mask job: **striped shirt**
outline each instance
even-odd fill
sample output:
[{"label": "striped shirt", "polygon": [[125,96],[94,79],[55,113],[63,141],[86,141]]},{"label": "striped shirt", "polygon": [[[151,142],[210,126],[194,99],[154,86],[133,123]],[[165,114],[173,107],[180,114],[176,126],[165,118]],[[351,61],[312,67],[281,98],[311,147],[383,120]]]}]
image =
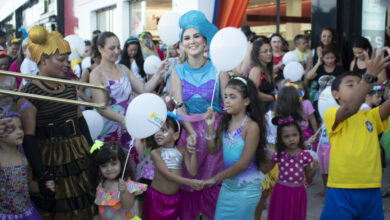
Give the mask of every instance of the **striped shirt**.
[{"label": "striped shirt", "polygon": [[[36,127],[46,126],[50,123],[59,124],[57,123],[62,123],[69,119],[77,118],[77,106],[75,105],[68,104],[56,102],[27,98],[28,101],[37,109],[36,122]],[[76,100],[77,96],[76,88],[73,86],[69,86],[65,85],[65,88],[63,92],[56,94],[51,94],[32,83],[29,83],[22,88],[22,92],[33,94],[41,95],[59,98],[64,98],[70,100]]]}]

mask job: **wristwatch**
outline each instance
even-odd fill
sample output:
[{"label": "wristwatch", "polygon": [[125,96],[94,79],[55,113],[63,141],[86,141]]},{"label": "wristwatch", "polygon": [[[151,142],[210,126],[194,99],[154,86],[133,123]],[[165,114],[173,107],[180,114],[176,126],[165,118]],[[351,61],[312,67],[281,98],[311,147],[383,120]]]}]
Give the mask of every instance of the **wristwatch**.
[{"label": "wristwatch", "polygon": [[363,74],[362,77],[366,82],[370,84],[376,82],[377,82],[378,78],[377,77],[370,74]]}]

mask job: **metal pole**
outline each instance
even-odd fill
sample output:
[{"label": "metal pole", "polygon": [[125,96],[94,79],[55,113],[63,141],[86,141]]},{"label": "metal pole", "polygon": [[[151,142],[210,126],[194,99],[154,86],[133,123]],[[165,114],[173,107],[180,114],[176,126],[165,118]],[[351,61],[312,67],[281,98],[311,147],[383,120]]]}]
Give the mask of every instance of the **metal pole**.
[{"label": "metal pole", "polygon": [[280,0],[276,0],[277,7],[276,16],[276,33],[278,33],[279,35],[280,31]]}]

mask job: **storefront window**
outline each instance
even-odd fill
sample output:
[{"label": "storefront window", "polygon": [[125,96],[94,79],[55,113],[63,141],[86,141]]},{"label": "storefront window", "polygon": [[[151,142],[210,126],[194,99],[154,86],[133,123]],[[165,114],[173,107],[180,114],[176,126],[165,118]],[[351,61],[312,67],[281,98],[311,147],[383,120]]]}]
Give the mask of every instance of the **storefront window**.
[{"label": "storefront window", "polygon": [[[311,0],[280,0],[280,34],[287,39],[286,40],[291,42],[296,34],[304,34],[309,35],[311,32]],[[249,0],[246,12],[243,18],[242,25],[249,25],[252,31],[259,35],[263,35],[269,37],[271,34],[276,32],[277,0]]]},{"label": "storefront window", "polygon": [[116,9],[115,5],[114,7],[111,7],[105,8],[101,10],[96,11],[97,25],[97,29],[98,29],[102,31],[109,31],[113,32],[114,31],[115,17],[117,16],[114,16]]}]

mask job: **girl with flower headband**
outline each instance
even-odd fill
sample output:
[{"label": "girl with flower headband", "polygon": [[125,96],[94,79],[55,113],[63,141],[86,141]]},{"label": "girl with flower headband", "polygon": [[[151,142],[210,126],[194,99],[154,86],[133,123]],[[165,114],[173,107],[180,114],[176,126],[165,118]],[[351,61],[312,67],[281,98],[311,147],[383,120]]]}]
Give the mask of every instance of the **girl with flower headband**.
[{"label": "girl with flower headband", "polygon": [[276,152],[272,153],[270,164],[272,166],[277,163],[279,168],[279,177],[273,189],[268,210],[268,220],[301,220],[306,219],[307,201],[307,193],[304,184],[304,176],[309,179],[313,178],[318,168],[318,162],[314,162],[314,166],[310,168],[310,164],[313,162],[313,158],[308,151],[304,150],[302,131],[299,122],[300,116],[294,112],[293,114],[286,117],[276,117],[272,119],[272,123],[277,125]]},{"label": "girl with flower headband", "polygon": [[[140,194],[147,190],[147,186],[148,185],[132,181],[133,177],[133,173],[128,163],[124,168],[127,155],[121,146],[115,142],[110,142],[106,143],[96,140],[90,151],[92,158],[91,171],[97,182],[99,183],[96,190],[95,204],[98,206],[100,219],[105,220],[125,219],[140,220],[140,219],[136,214],[134,207],[135,201],[135,196]],[[119,176],[124,172],[123,179]]]},{"label": "girl with flower headband", "polygon": [[[27,158],[33,169],[34,177],[38,180],[40,188],[39,193],[31,193],[31,198],[39,209],[43,219],[91,219],[96,211],[96,207],[93,203],[94,195],[94,184],[88,171],[89,157],[89,152],[92,142],[87,124],[78,106],[28,98],[20,98],[18,102],[20,106],[27,101],[31,106],[21,111],[24,134],[23,147]],[[39,67],[39,75],[64,79],[68,69],[68,55],[71,50],[68,42],[64,40],[61,34],[55,31],[48,33],[42,26],[35,26],[30,29],[28,46],[32,57]],[[23,92],[67,99],[77,100],[77,87],[45,81],[33,80],[22,88]],[[48,182],[55,180],[56,192],[52,191],[46,187]]]},{"label": "girl with flower headband", "polygon": [[[214,25],[209,22],[204,14],[199,11],[192,10],[182,15],[179,21],[180,31],[179,38],[184,49],[187,55],[187,59],[183,64],[176,67],[171,75],[171,94],[179,104],[185,103],[178,111],[183,121],[184,130],[181,139],[180,146],[191,146],[197,149],[197,159],[199,162],[199,171],[194,179],[207,179],[222,171],[223,163],[221,151],[214,155],[208,154],[204,134],[207,126],[204,117],[208,107],[212,104],[214,110],[218,116],[216,118],[216,127],[220,118],[219,114],[223,112],[221,104],[223,97],[225,85],[229,79],[227,73],[222,73],[217,76],[217,70],[208,58],[203,55],[210,44],[211,40],[218,30]],[[214,219],[214,214],[218,195],[220,188],[220,183],[210,187],[206,187],[202,190],[198,192],[194,192],[190,187],[182,186],[182,202],[181,206],[186,208],[181,210],[180,219],[186,219],[193,220],[201,213],[209,219]],[[211,103],[214,85],[216,81],[215,98],[213,103]],[[184,169],[183,177],[190,177],[188,171]]]},{"label": "girl with flower headband", "polygon": [[[0,138],[0,184],[1,188],[0,193],[0,219],[15,219],[38,220],[43,219],[31,201],[29,191],[34,192],[39,192],[38,182],[32,180],[32,174],[27,160],[23,153],[17,147],[22,144],[23,138],[23,130],[20,118],[21,116],[19,112],[15,111],[11,106],[3,107],[3,111],[5,115],[4,119],[10,119],[10,124],[13,128],[7,135]],[[53,181],[51,181],[46,184],[51,190],[55,191],[55,186]]]},{"label": "girl with flower headband", "polygon": [[205,120],[211,120],[208,124],[206,136],[208,151],[211,155],[223,151],[223,162],[224,170],[212,177],[204,181],[204,185],[213,185],[222,180],[222,186],[219,195],[214,219],[218,220],[227,219],[254,219],[255,210],[260,198],[261,194],[262,183],[264,176],[260,169],[265,173],[269,170],[261,169],[264,162],[265,156],[264,148],[266,144],[265,113],[261,102],[259,101],[255,86],[252,81],[245,77],[234,77],[228,83],[225,90],[224,112],[219,126],[215,133],[214,126],[215,118],[212,108],[208,108],[208,112],[205,116]]},{"label": "girl with flower headband", "polygon": [[186,148],[177,146],[182,130],[181,126],[175,115],[169,113],[164,124],[161,128],[154,136],[156,142],[159,147],[151,151],[151,157],[155,166],[154,173],[154,177],[150,187],[148,189],[144,202],[142,217],[145,220],[177,220],[179,215],[179,210],[182,209],[187,210],[186,206],[180,206],[180,200],[183,199],[180,187],[183,183],[195,190],[199,190],[203,188],[203,183],[199,180],[183,177],[183,167],[186,167],[191,176],[195,176],[198,171],[197,151],[195,147],[190,147]]}]

